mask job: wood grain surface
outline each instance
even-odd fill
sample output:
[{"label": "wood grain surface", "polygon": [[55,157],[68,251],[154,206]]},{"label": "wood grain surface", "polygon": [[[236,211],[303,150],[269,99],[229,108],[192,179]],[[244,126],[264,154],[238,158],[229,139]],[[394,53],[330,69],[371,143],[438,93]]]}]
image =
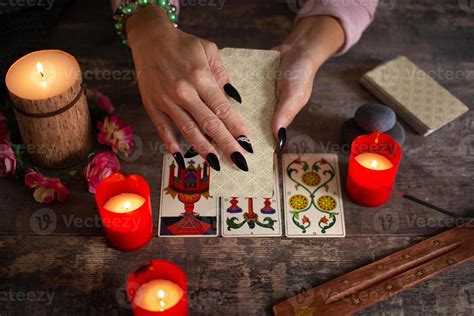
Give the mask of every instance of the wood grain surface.
[{"label": "wood grain surface", "polygon": [[[355,205],[344,194],[344,202],[347,237],[343,239],[302,239],[274,238],[234,239],[212,238],[156,238],[140,251],[128,254],[115,251],[106,245],[92,194],[86,193],[86,184],[79,182],[70,185],[71,197],[69,201],[46,206],[35,203],[30,190],[10,179],[0,179],[0,315],[130,315],[122,291],[127,274],[148,260],[156,258],[170,260],[182,266],[189,278],[191,315],[255,315],[270,314],[273,305],[301,291],[321,284],[456,225],[453,219],[394,195],[384,207],[368,209]],[[412,60],[471,108],[474,101],[474,6],[470,11],[467,0],[427,1],[382,1],[374,22],[357,45],[346,55],[332,59],[319,70],[310,101],[288,131],[288,151],[326,152],[338,154],[344,182],[349,152],[340,146],[340,127],[362,103],[377,100],[357,82],[362,74],[382,62],[403,54]],[[150,184],[156,235],[162,157],[165,150],[141,105],[130,52],[117,41],[111,21],[108,1],[81,0],[68,7],[48,39],[50,47],[65,50],[77,58],[89,86],[98,88],[112,99],[118,113],[133,125],[140,144],[138,154],[128,161],[121,160],[123,172],[142,174]],[[474,172],[474,115],[471,111],[426,138],[417,135],[406,126],[407,138],[396,187],[419,198],[462,215],[474,214],[473,176]],[[294,13],[286,2],[272,1],[228,0],[220,10],[219,2],[208,0],[206,5],[197,5],[198,1],[184,1],[180,24],[184,30],[217,43],[219,47],[237,47],[269,49],[281,42],[291,29]],[[471,315],[474,311],[474,265],[471,261],[363,311],[360,315]]]}]

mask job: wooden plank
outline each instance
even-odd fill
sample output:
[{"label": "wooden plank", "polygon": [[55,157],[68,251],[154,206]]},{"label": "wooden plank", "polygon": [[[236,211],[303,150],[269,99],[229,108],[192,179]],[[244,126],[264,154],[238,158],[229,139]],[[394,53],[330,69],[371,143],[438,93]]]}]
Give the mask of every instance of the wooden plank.
[{"label": "wooden plank", "polygon": [[[128,274],[146,261],[155,258],[174,261],[184,269],[189,279],[189,299],[193,315],[255,315],[270,314],[272,305],[304,289],[320,284],[419,241],[419,238],[405,237],[357,237],[327,240],[317,239],[285,239],[278,243],[272,238],[240,239],[176,238],[172,239],[156,238],[146,247],[136,253],[121,253],[108,247],[102,237],[62,236],[1,236],[0,241],[0,292],[47,292],[54,296],[54,301],[49,305],[42,301],[23,302],[16,299],[0,300],[0,312],[15,315],[23,315],[33,311],[35,315],[65,314],[70,310],[74,315],[129,314],[129,310],[121,307],[120,292]],[[465,314],[473,307],[474,289],[474,264],[470,262],[373,307],[364,314],[398,313],[417,314],[423,313]]]}]

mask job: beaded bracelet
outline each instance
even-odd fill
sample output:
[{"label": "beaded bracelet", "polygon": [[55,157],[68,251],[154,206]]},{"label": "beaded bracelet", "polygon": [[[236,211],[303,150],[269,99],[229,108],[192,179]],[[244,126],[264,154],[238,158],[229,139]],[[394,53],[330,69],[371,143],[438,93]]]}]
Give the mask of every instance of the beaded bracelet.
[{"label": "beaded bracelet", "polygon": [[122,44],[128,46],[127,37],[125,31],[125,25],[126,19],[134,13],[140,8],[155,4],[162,8],[166,10],[168,17],[173,25],[177,28],[177,10],[175,5],[169,3],[169,0],[134,0],[130,1],[127,1],[120,5],[113,16],[113,18],[116,22],[115,23],[115,28],[117,32],[121,39]]}]

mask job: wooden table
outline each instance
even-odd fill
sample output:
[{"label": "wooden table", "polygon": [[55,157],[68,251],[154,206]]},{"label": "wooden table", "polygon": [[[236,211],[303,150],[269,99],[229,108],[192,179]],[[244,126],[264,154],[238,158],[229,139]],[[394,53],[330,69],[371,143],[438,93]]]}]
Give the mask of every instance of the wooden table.
[{"label": "wooden table", "polygon": [[[343,239],[233,238],[155,238],[144,248],[134,253],[121,253],[108,247],[97,219],[97,212],[92,195],[86,192],[84,183],[74,183],[70,188],[72,195],[68,202],[46,206],[35,203],[30,190],[11,180],[0,181],[0,315],[131,314],[124,300],[124,286],[127,275],[141,264],[152,258],[171,260],[183,267],[189,278],[189,303],[193,315],[258,315],[271,313],[272,305],[301,289],[317,285],[453,226],[452,219],[395,196],[382,208],[368,209],[357,206],[344,196],[347,237]],[[399,0],[383,2],[372,25],[357,46],[345,56],[332,59],[319,72],[311,100],[289,129],[288,151],[307,149],[312,152],[338,152],[343,179],[347,168],[348,154],[340,151],[340,127],[362,103],[376,100],[357,83],[361,75],[381,62],[405,54],[468,105],[474,104],[474,11],[454,0],[440,2]],[[134,162],[122,162],[123,171],[142,174],[151,185],[153,210],[156,228],[160,192],[162,155],[159,140],[141,105],[137,87],[132,77],[133,65],[129,52],[119,44],[114,34],[107,1],[81,0],[68,8],[51,34],[50,46],[68,51],[79,60],[89,85],[100,89],[112,99],[119,113],[132,123],[143,144],[143,153]],[[416,135],[407,126],[407,140],[397,182],[398,188],[461,215],[473,215],[474,135],[474,113],[470,112],[427,138]],[[189,0],[183,8],[181,25],[184,30],[216,42],[221,47],[240,47],[268,49],[280,42],[291,29],[293,14],[285,2],[247,1],[227,1],[221,11],[215,6],[193,6]],[[370,308],[361,314],[390,314],[471,315],[474,311],[474,263],[468,263],[400,295]],[[56,216],[56,224],[38,229],[37,211]]]}]

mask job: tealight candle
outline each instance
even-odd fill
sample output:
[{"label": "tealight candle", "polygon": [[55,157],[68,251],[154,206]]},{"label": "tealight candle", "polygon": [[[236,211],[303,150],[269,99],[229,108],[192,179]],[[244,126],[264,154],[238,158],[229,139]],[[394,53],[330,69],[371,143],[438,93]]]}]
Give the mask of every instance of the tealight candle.
[{"label": "tealight candle", "polygon": [[156,279],[142,285],[138,290],[135,296],[134,303],[141,308],[150,311],[163,311],[168,310],[177,304],[181,299],[183,295],[183,289],[176,284],[170,281],[161,279]]},{"label": "tealight candle", "polygon": [[385,170],[389,169],[393,167],[393,165],[390,160],[381,155],[373,153],[363,153],[356,156],[355,159],[358,163],[365,167],[369,169],[376,170]]},{"label": "tealight candle", "polygon": [[187,295],[187,279],[185,274],[179,266],[168,261],[152,260],[147,264],[134,272],[129,276],[127,286],[127,294],[132,304],[133,314],[139,316],[143,315],[168,316],[184,316],[188,315]]},{"label": "tealight candle", "polygon": [[111,198],[105,203],[104,208],[112,212],[117,213],[125,213],[129,212],[134,211],[142,206],[145,201],[143,197],[137,194],[131,193],[122,193]]},{"label": "tealight candle", "polygon": [[388,135],[379,133],[373,133],[371,134],[357,137],[352,144],[347,177],[346,188],[348,195],[354,202],[363,206],[374,207],[384,204],[390,197],[400,161],[402,156],[402,152],[398,143]]},{"label": "tealight candle", "polygon": [[82,83],[82,77],[79,65],[74,57],[62,51],[56,50],[44,50],[27,54],[15,62],[8,71],[5,80],[6,85],[12,101],[12,105],[26,149],[34,163],[43,167],[53,169],[64,168],[77,163],[87,156],[93,144],[92,125]]},{"label": "tealight candle", "polygon": [[113,247],[122,251],[133,251],[139,249],[148,243],[152,237],[153,228],[150,199],[150,190],[146,181],[141,177],[137,175],[127,175],[116,173],[101,181],[97,187],[95,196],[105,233],[108,240]]}]

